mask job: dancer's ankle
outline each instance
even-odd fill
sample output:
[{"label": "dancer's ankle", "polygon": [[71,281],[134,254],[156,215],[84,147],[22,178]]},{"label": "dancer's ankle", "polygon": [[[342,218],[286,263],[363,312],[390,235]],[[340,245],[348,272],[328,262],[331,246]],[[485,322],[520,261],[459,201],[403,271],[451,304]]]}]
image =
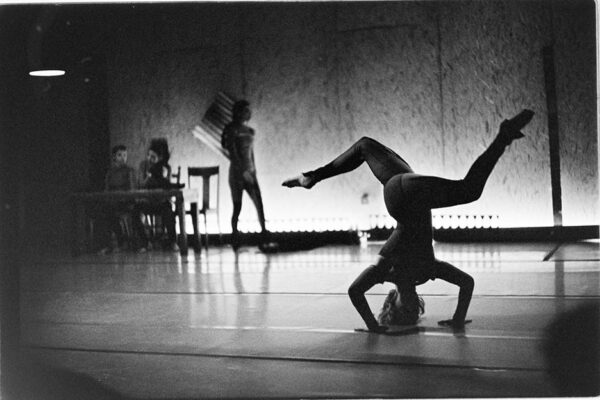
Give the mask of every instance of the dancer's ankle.
[{"label": "dancer's ankle", "polygon": [[533,118],[534,112],[528,109],[524,109],[517,115],[513,118],[504,120],[501,124],[498,136],[498,139],[505,145],[510,145],[513,140],[519,139],[524,137],[524,135],[521,131],[531,120]]},{"label": "dancer's ankle", "polygon": [[309,172],[300,174],[296,177],[285,180],[281,185],[292,188],[293,187],[302,187],[308,189],[312,188],[317,182],[317,179]]},{"label": "dancer's ankle", "polygon": [[521,132],[512,128],[509,120],[504,120],[501,124],[496,140],[500,145],[506,146],[510,145],[515,140],[523,138],[524,134]]},{"label": "dancer's ankle", "polygon": [[311,171],[309,172],[302,173],[302,176],[304,176],[306,180],[306,182],[305,180],[306,186],[304,186],[308,189],[312,188],[315,184],[319,181],[316,176],[316,175]]}]

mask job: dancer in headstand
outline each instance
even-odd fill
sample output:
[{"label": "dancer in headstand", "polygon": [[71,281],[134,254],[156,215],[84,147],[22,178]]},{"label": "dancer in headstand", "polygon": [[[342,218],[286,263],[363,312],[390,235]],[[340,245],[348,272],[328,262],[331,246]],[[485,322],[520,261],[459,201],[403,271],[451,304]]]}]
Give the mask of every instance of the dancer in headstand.
[{"label": "dancer in headstand", "polygon": [[311,188],[319,181],[354,170],[365,161],[384,188],[384,201],[389,214],[397,221],[397,226],[380,251],[376,262],[364,270],[351,285],[348,291],[351,301],[371,332],[384,333],[388,327],[379,324],[372,313],[364,293],[375,285],[388,281],[396,284],[403,304],[418,311],[419,303],[415,287],[432,279],[439,278],[460,287],[458,303],[452,319],[440,321],[440,325],[461,329],[464,325],[474,286],[472,277],[448,263],[436,259],[433,252],[431,209],[447,207],[473,202],[480,197],[489,176],[506,147],[514,140],[524,136],[520,131],[533,117],[533,111],[524,110],[513,118],[502,122],[497,136],[486,150],[478,157],[462,180],[450,180],[433,176],[416,175],[406,161],[386,146],[368,137],[361,138],[345,152],[325,166],[284,181],[282,186]]}]

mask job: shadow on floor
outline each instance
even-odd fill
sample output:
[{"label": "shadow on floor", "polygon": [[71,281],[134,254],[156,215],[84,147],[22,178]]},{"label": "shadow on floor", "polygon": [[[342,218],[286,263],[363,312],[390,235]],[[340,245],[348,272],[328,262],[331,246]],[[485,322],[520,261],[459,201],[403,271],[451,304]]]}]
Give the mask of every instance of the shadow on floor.
[{"label": "shadow on floor", "polygon": [[70,399],[93,400],[125,400],[129,399],[90,376],[81,373],[77,373],[64,369],[56,368],[31,362],[21,362],[12,372],[7,384],[3,389],[3,398],[10,400],[65,400]]},{"label": "shadow on floor", "polygon": [[546,338],[544,342],[544,352],[548,366],[549,373],[561,396],[598,396],[600,392],[600,305],[595,302],[582,305],[574,309],[557,316],[554,321],[550,323],[546,331]]}]

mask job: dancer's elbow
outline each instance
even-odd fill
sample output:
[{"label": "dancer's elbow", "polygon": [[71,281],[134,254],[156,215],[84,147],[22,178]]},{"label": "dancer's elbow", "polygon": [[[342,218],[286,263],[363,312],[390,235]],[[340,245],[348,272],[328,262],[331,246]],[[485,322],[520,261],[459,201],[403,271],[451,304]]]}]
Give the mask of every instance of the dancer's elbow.
[{"label": "dancer's elbow", "polygon": [[362,291],[359,287],[352,285],[348,288],[348,294],[350,298],[353,302],[358,299],[362,297],[364,297],[364,291]]},{"label": "dancer's elbow", "polygon": [[363,145],[363,144],[367,144],[375,141],[374,140],[374,139],[370,137],[366,136],[362,136],[362,137],[358,139],[357,143]]}]

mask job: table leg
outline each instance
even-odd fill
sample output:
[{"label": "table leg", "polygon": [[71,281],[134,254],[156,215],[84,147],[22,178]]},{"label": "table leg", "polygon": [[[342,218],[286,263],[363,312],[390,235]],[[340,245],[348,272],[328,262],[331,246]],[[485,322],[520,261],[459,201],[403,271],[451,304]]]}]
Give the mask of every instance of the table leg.
[{"label": "table leg", "polygon": [[187,255],[188,251],[187,236],[185,228],[185,205],[183,200],[183,196],[176,196],[176,208],[178,215],[180,236],[179,240],[180,244],[179,243],[180,253],[182,256]]},{"label": "table leg", "polygon": [[198,223],[198,203],[193,201],[190,205],[190,210],[193,226],[194,251],[200,254],[201,250],[201,243],[199,234]]},{"label": "table leg", "polygon": [[70,231],[71,237],[71,252],[72,256],[77,256],[81,254],[82,242],[86,237],[84,210],[84,206],[82,202],[73,200],[71,202],[71,227]]}]

